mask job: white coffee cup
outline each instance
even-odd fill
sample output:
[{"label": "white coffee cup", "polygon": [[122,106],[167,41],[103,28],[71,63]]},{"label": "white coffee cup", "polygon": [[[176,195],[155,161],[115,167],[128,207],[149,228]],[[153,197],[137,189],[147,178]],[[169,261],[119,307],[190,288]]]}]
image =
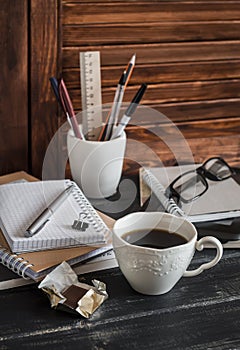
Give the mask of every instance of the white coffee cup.
[{"label": "white coffee cup", "polygon": [[71,172],[73,179],[79,186],[87,197],[92,198],[101,198],[108,197],[116,193],[121,176],[126,145],[126,135],[124,131],[121,136],[115,139],[107,141],[89,141],[76,138],[73,134],[72,130],[69,130],[67,137],[67,146]]},{"label": "white coffee cup", "polygon": [[[151,295],[158,295],[166,293],[172,289],[182,276],[190,277],[195,276],[217,264],[221,258],[223,253],[223,247],[219,240],[211,236],[207,236],[197,241],[197,232],[193,224],[184,218],[174,216],[170,214],[158,212],[138,212],[126,216],[116,221],[113,230],[113,244],[114,250],[120,269],[132,288],[141,293]],[[131,244],[122,238],[124,234],[134,231],[146,229],[150,231],[152,228],[163,230],[172,233],[177,233],[186,239],[186,243],[169,248],[160,249],[154,248],[148,248]],[[209,244],[217,250],[215,258],[209,262],[201,265],[198,269],[186,271],[192,259],[196,249],[200,251],[204,249]]]}]

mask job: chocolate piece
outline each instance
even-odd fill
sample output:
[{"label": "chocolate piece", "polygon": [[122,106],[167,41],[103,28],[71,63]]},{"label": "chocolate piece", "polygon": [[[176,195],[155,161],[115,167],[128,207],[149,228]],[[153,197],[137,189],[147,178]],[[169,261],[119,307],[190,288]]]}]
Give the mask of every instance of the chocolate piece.
[{"label": "chocolate piece", "polygon": [[71,285],[70,287],[65,290],[62,294],[66,299],[66,300],[63,304],[73,309],[76,309],[78,306],[78,302],[88,291],[88,290],[75,285]]}]

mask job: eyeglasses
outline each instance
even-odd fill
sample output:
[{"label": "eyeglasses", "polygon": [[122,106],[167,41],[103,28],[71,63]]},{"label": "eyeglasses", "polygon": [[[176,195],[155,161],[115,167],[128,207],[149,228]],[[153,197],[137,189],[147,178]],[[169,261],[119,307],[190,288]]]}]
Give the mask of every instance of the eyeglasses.
[{"label": "eyeglasses", "polygon": [[205,161],[203,165],[193,170],[188,171],[184,173],[179,176],[168,186],[166,190],[166,194],[169,198],[173,198],[177,202],[189,203],[203,195],[207,191],[209,187],[207,179],[214,181],[222,181],[228,179],[235,173],[223,158],[217,157],[212,157]]}]

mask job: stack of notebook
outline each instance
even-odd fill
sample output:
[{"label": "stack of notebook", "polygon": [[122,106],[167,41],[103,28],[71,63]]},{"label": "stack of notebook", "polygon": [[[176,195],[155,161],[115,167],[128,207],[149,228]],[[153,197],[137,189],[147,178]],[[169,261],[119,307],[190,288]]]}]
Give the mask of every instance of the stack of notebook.
[{"label": "stack of notebook", "polygon": [[149,186],[168,212],[182,216],[186,216],[190,221],[195,223],[240,217],[240,186],[233,178],[229,178],[223,181],[212,181],[208,179],[209,188],[201,197],[189,203],[181,202],[181,206],[179,206],[165,195],[165,190],[171,182],[181,174],[194,169],[200,165],[185,165],[170,167],[142,168],[140,172],[140,177],[142,181]]},{"label": "stack of notebook", "polygon": [[194,164],[190,165],[184,165],[171,167],[141,168],[140,173],[140,192],[142,203],[148,198],[152,191],[166,211],[177,216],[184,216],[196,226],[200,237],[208,235],[213,235],[221,240],[225,248],[240,248],[240,231],[239,227],[240,221],[240,184],[234,176],[223,181],[212,181],[208,179],[209,188],[202,196],[190,203],[183,203],[179,206],[175,201],[167,196],[165,192],[170,183],[179,175],[187,171],[195,169],[199,165]]},{"label": "stack of notebook", "polygon": [[[72,265],[77,263],[86,261],[105,252],[109,251],[112,247],[109,241],[110,235],[110,231],[108,227],[112,227],[112,219],[102,214],[100,215],[95,210],[83,194],[76,184],[68,180],[58,180],[56,181],[20,182],[4,184],[0,185],[0,207],[1,219],[0,223],[2,232],[0,236],[0,262],[16,273],[23,277],[29,277],[36,281],[40,280],[57,265],[64,260]],[[72,183],[74,187],[67,199],[62,204],[43,228],[38,233],[31,237],[25,237],[25,232],[27,227],[62,190],[70,185]],[[72,227],[75,220],[78,220],[80,213],[84,213],[84,221],[87,227],[85,230],[77,230]],[[23,172],[16,177],[18,177],[30,179]],[[102,219],[103,217],[107,221],[107,225]],[[12,177],[4,179],[11,181]]]}]

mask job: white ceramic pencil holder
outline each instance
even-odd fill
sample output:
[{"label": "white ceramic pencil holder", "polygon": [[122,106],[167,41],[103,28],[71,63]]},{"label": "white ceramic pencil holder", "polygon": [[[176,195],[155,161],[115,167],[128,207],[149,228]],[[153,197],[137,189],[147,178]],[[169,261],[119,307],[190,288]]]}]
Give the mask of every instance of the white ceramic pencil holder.
[{"label": "white ceramic pencil holder", "polygon": [[108,197],[116,193],[121,178],[126,142],[126,135],[124,131],[121,136],[115,139],[107,141],[89,141],[76,138],[73,134],[72,130],[69,130],[67,137],[67,146],[71,172],[73,179],[79,186],[88,198],[101,198]]}]

